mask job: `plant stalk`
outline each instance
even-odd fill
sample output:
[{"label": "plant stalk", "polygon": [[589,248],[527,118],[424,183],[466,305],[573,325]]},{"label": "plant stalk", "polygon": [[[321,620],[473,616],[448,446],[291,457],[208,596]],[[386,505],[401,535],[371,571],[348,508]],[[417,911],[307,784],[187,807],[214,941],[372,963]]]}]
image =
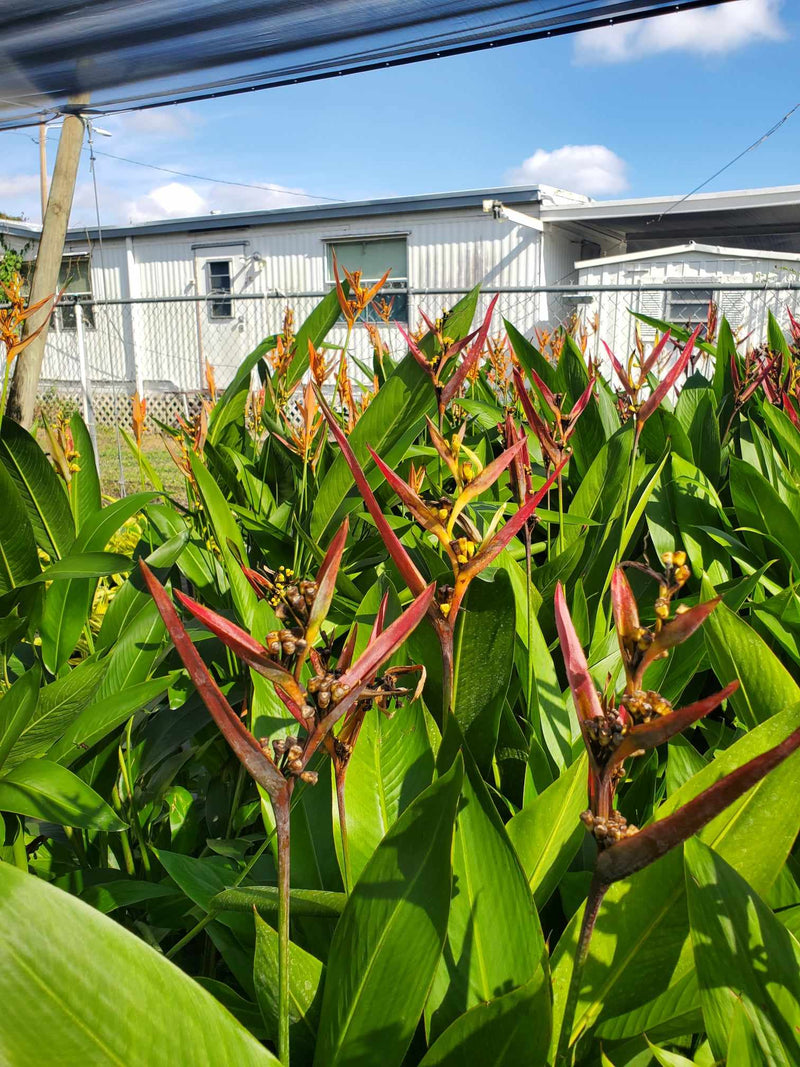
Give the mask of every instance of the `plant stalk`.
[{"label": "plant stalk", "polygon": [[588,956],[591,938],[602,901],[609,886],[600,881],[596,873],[592,880],[584,911],[578,943],[559,1036],[558,1048],[555,1060],[555,1067],[569,1067],[572,1057],[570,1041],[583,973]]},{"label": "plant stalk", "polygon": [[349,895],[352,885],[352,873],[347,826],[345,791],[347,764],[336,760],[334,763],[337,803],[342,851],[344,873],[345,893]]},{"label": "plant stalk", "polygon": [[278,1058],[285,1067],[289,1067],[290,1058],[289,1035],[289,966],[290,878],[290,808],[291,784],[287,783],[283,790],[271,798],[275,817],[278,848],[278,877],[279,891],[278,914],[279,964],[278,1019]]}]

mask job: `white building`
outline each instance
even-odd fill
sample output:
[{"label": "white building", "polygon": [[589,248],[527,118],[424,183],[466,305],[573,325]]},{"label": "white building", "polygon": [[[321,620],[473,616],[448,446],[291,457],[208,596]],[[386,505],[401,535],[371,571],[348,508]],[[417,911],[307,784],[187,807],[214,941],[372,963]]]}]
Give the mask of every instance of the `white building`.
[{"label": "white building", "polygon": [[[420,309],[435,314],[476,285],[482,286],[482,306],[500,292],[499,311],[526,334],[561,321],[577,309],[588,324],[598,314],[597,333],[625,353],[632,344],[628,305],[658,316],[697,317],[712,293],[741,328],[761,328],[735,293],[718,285],[780,283],[796,276],[800,258],[800,187],[702,195],[679,203],[672,199],[595,202],[579,195],[542,186],[480,190],[172,220],[69,232],[61,278],[70,299],[82,301],[81,314],[72,305],[58,308],[49,336],[43,375],[47,382],[65,386],[79,381],[81,352],[96,386],[181,392],[203,388],[205,361],[214,366],[218,384],[223,387],[241,360],[264,336],[279,331],[287,304],[299,323],[333,284],[332,254],[347,268],[362,270],[364,280],[375,280],[391,266],[387,295],[393,299],[392,319],[416,326]],[[10,247],[28,244],[28,256],[35,256],[36,228],[0,220],[0,233]],[[363,361],[370,358],[369,338],[359,327],[354,351]],[[373,317],[392,350],[400,351],[399,334]],[[696,284],[698,296],[677,298],[680,282]],[[573,292],[575,282],[585,287],[613,286],[607,293]],[[344,341],[344,331],[337,326],[327,340],[334,345]],[[638,292],[648,285],[663,289]]]}]

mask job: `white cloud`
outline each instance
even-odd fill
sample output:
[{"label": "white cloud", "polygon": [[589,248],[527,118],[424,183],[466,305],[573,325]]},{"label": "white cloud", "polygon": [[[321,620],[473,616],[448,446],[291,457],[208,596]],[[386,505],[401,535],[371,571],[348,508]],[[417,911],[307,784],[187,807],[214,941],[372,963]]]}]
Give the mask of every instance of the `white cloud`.
[{"label": "white cloud", "polygon": [[679,50],[706,55],[725,54],[757,42],[786,40],[788,33],[780,18],[781,0],[738,0],[715,7],[671,13],[635,22],[586,31],[576,36],[575,57],[580,62],[615,63],[638,59],[650,55]]},{"label": "white cloud", "polygon": [[256,210],[265,210],[283,207],[300,206],[309,203],[303,196],[293,195],[303,190],[279,186],[260,189],[254,188],[241,188],[221,185],[207,186],[203,183],[195,185],[178,181],[172,181],[153,188],[143,195],[137,196],[122,204],[120,221],[136,223],[161,219],[186,217],[209,214],[213,211],[223,213]]},{"label": "white cloud", "polygon": [[627,188],[626,162],[605,145],[566,145],[551,152],[541,148],[506,175],[511,184],[548,184],[583,194],[606,195],[622,192]]}]

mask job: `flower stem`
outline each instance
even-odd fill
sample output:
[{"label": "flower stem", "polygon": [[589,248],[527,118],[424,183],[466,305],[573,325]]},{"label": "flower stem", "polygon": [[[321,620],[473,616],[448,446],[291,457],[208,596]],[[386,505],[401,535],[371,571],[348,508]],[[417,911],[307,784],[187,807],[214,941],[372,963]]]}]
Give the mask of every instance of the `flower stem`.
[{"label": "flower stem", "polygon": [[639,437],[639,427],[637,427],[634,437],[629,465],[625,497],[622,518],[619,546],[615,557],[614,568],[620,563],[625,549],[625,533],[628,521],[629,512],[633,488],[633,479],[637,456]]},{"label": "flower stem", "polygon": [[345,891],[348,896],[352,885],[352,874],[347,827],[345,792],[345,785],[347,765],[337,760],[334,765],[337,801],[342,851]]},{"label": "flower stem", "polygon": [[595,874],[591,884],[584,911],[578,943],[559,1036],[558,1049],[555,1060],[555,1067],[568,1067],[571,1061],[570,1042],[583,973],[588,955],[591,938],[602,901],[608,888]]},{"label": "flower stem", "polygon": [[279,889],[278,912],[279,971],[278,978],[278,1058],[285,1067],[289,1067],[290,1058],[289,1035],[289,967],[290,873],[290,783],[279,793],[271,798],[275,817],[278,848],[278,877]]}]

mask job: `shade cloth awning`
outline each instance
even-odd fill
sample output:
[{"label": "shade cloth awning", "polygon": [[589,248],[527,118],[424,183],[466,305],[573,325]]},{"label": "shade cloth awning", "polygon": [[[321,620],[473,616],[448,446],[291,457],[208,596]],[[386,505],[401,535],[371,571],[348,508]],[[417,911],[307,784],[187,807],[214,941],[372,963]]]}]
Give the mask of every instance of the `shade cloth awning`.
[{"label": "shade cloth awning", "polygon": [[678,4],[661,0],[498,0],[280,0],[41,0],[32,8],[0,0],[0,129],[37,121],[40,113],[64,111],[75,94],[90,93],[92,110],[110,112],[290,84],[549,36],[694,7],[707,6],[712,0],[692,0]]}]

